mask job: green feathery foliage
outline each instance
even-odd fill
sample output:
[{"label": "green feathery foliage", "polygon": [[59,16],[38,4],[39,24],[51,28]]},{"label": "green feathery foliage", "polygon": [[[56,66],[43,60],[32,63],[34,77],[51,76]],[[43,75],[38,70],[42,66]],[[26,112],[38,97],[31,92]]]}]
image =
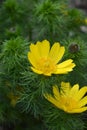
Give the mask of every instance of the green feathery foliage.
[{"label": "green feathery foliage", "polygon": [[[57,108],[47,101],[44,97],[44,93],[48,93],[52,95],[52,89],[54,85],[58,85],[60,90],[60,85],[62,81],[66,82],[70,82],[71,85],[78,84],[81,86],[87,86],[87,29],[87,25],[86,21],[87,17],[82,10],[79,10],[74,8],[70,8],[68,0],[9,0],[4,0],[0,6],[0,65],[0,123],[3,127],[7,129],[18,130],[60,130],[87,130],[87,112],[79,114],[69,114]],[[39,75],[31,70],[31,65],[28,59],[28,51],[30,51],[30,43],[34,43],[34,45],[37,41],[41,41],[45,39],[49,40],[52,46],[56,42],[60,42],[61,45],[65,46],[65,51],[64,56],[62,60],[63,61],[67,59],[72,59],[76,65],[73,71],[67,74],[47,76]]]},{"label": "green feathery foliage", "polygon": [[[50,105],[52,104],[46,103],[44,107],[44,110],[43,115],[45,122],[46,127],[47,125],[48,130],[74,130],[72,129],[79,130],[83,130],[84,128],[84,122],[82,120],[82,116],[84,115],[76,114],[70,114],[66,113],[63,111],[62,111],[54,106]],[[46,106],[48,107],[45,107]]]}]

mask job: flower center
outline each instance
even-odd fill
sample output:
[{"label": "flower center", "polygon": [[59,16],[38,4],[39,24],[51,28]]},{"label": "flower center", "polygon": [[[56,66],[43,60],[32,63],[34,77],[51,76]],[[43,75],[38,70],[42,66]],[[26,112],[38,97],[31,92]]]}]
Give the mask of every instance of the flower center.
[{"label": "flower center", "polygon": [[66,111],[70,111],[76,108],[77,108],[77,101],[71,97],[63,97],[62,96],[61,101],[63,105],[64,110]]},{"label": "flower center", "polygon": [[38,63],[38,66],[39,70],[44,72],[45,74],[50,73],[54,71],[55,71],[56,67],[56,66],[50,58],[41,58]]}]

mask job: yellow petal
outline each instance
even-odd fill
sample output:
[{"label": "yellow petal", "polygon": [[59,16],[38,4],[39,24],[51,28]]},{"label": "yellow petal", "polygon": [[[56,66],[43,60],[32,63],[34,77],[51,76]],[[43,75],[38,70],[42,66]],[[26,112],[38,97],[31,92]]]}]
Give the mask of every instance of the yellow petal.
[{"label": "yellow petal", "polygon": [[51,48],[49,55],[50,58],[54,60],[53,61],[55,62],[55,65],[58,61],[58,58],[57,58],[59,54],[60,46],[60,44],[58,43],[54,43],[52,47]]},{"label": "yellow petal", "polygon": [[32,71],[39,74],[42,74],[46,76],[51,76],[51,73],[47,73],[39,70],[33,67],[31,67]]},{"label": "yellow petal", "polygon": [[70,64],[74,61],[71,59],[69,59],[65,61],[57,65],[59,66],[56,67],[60,68],[64,68],[70,65],[72,65]]},{"label": "yellow petal", "polygon": [[37,45],[33,44],[31,44],[30,47],[30,51],[35,58],[40,59],[41,58],[39,53]]},{"label": "yellow petal", "polygon": [[35,58],[35,56],[30,52],[28,52],[28,58],[31,64],[35,67],[37,67],[37,62],[38,64],[37,58]]},{"label": "yellow petal", "polygon": [[87,93],[87,86],[84,86],[84,88],[83,86],[75,96],[76,99],[79,100]]},{"label": "yellow petal", "polygon": [[56,69],[58,70],[53,73],[55,74],[67,74],[67,73],[66,69]]},{"label": "yellow petal", "polygon": [[65,50],[65,48],[64,47],[60,47],[59,53],[57,57],[57,63],[61,60],[64,54]]},{"label": "yellow petal", "polygon": [[51,48],[49,55],[49,56],[52,60],[53,58],[54,64],[58,63],[61,59],[65,51],[65,48],[64,47],[60,47],[60,44],[58,43],[54,43],[54,44]]},{"label": "yellow petal", "polygon": [[71,110],[73,111],[68,111],[68,113],[81,113],[85,111],[87,111],[87,107],[83,107],[81,108]]},{"label": "yellow petal", "polygon": [[47,95],[46,93],[45,98],[53,104],[58,107],[57,104],[58,104],[57,100],[50,95],[48,93]]},{"label": "yellow petal", "polygon": [[69,82],[64,83],[66,82],[61,82],[61,93],[63,93],[65,95],[69,94],[71,87]]},{"label": "yellow petal", "polygon": [[66,74],[74,69],[70,68],[72,67],[69,67],[65,68],[58,69],[53,73],[56,74]]},{"label": "yellow petal", "polygon": [[59,90],[58,90],[57,86],[53,86],[53,90],[54,96],[56,100],[59,100],[60,96]]},{"label": "yellow petal", "polygon": [[58,74],[65,74],[73,70],[73,69],[75,65],[74,63],[72,63],[68,66],[63,68],[61,67],[60,69],[58,64],[57,66],[57,70],[53,73]]},{"label": "yellow petal", "polygon": [[34,68],[35,67],[31,67],[31,68],[33,71],[34,72],[40,74],[44,73],[43,72]]},{"label": "yellow petal", "polygon": [[51,73],[45,73],[47,72],[43,73],[45,72],[42,73],[46,76],[51,76]]},{"label": "yellow petal", "polygon": [[70,94],[71,97],[75,98],[76,101],[77,99],[75,97],[76,93],[77,94],[79,90],[79,86],[80,85],[76,84],[71,88],[69,95]]},{"label": "yellow petal", "polygon": [[86,96],[80,100],[79,103],[79,107],[81,107],[87,105],[87,96]]},{"label": "yellow petal", "polygon": [[36,43],[40,56],[43,57],[48,57],[49,52],[50,48],[50,44],[49,41],[45,40],[41,41],[43,42],[37,42],[37,45]]}]

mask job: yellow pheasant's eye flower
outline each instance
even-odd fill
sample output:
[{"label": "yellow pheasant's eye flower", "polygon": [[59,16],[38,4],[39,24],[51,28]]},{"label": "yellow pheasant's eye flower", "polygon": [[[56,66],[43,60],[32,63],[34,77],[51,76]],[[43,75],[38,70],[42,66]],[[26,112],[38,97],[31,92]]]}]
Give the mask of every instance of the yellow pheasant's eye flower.
[{"label": "yellow pheasant's eye flower", "polygon": [[51,76],[51,74],[65,74],[70,71],[72,71],[75,66],[75,64],[71,62],[73,62],[73,60],[71,59],[69,59],[63,62],[58,64],[58,63],[61,59],[62,58],[65,51],[65,48],[58,43],[57,42],[55,43],[54,44],[51,48],[50,50],[50,45],[49,41],[45,40],[41,41],[43,42],[38,42],[35,44],[31,44],[30,47],[30,51],[28,53],[28,58],[30,62],[32,65],[31,70],[32,68],[33,72],[40,74],[46,75],[47,76]]},{"label": "yellow pheasant's eye flower", "polygon": [[17,102],[19,98],[19,96],[18,95],[14,95],[14,94],[15,93],[12,92],[8,93],[7,97],[10,99],[10,102],[13,107],[15,107]]},{"label": "yellow pheasant's eye flower", "polygon": [[54,98],[53,96],[49,94],[45,94],[44,97],[58,108],[63,110],[64,111],[68,113],[79,113],[83,112],[87,110],[87,96],[84,95],[87,93],[87,86],[85,86],[80,89],[79,90],[79,86],[80,85],[76,84],[72,87],[71,88],[70,83],[68,83],[62,82],[61,84],[61,88],[60,92],[57,86],[55,86],[54,85],[53,90]]},{"label": "yellow pheasant's eye flower", "polygon": [[87,19],[86,17],[84,21],[85,23],[87,26]]}]

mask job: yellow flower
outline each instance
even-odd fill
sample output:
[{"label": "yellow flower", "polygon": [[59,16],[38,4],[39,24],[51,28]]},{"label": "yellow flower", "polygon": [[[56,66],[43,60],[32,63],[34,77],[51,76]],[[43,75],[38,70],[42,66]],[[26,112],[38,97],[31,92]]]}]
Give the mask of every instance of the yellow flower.
[{"label": "yellow flower", "polygon": [[11,92],[9,93],[7,94],[9,95],[7,95],[10,100],[12,100],[10,102],[13,107],[15,107],[17,102],[19,98],[19,96],[13,94],[15,93]]},{"label": "yellow flower", "polygon": [[58,108],[63,110],[68,113],[79,113],[83,112],[87,110],[87,96],[84,95],[87,93],[87,86],[85,86],[80,89],[79,90],[79,86],[80,85],[76,84],[72,87],[71,88],[70,83],[66,82],[68,83],[62,82],[61,85],[60,92],[57,86],[53,86],[53,92],[54,98],[52,95],[48,94],[46,94],[44,95],[46,99],[56,106]]},{"label": "yellow flower", "polygon": [[65,51],[65,49],[62,45],[61,47],[60,44],[58,42],[54,43],[54,44],[51,48],[50,50],[50,45],[49,41],[45,40],[41,41],[43,42],[38,42],[35,44],[31,44],[30,47],[30,51],[28,53],[28,58],[29,60],[32,65],[31,69],[36,73],[41,74],[48,76],[51,76],[51,74],[65,74],[70,71],[72,71],[75,66],[75,65],[73,62],[72,64],[73,60],[71,59],[69,59],[61,63],[57,64],[61,59],[62,58]]},{"label": "yellow flower", "polygon": [[86,25],[87,23],[87,19],[86,17],[84,21],[85,23]]}]

